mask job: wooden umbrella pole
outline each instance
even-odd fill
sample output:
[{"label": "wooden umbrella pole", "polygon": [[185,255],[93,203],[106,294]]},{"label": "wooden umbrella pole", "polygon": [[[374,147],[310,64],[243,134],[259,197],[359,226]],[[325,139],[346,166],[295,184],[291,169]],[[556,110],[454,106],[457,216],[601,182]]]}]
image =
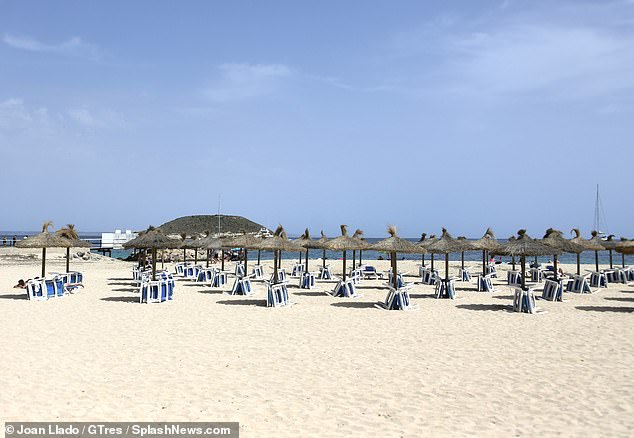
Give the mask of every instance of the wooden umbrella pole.
[{"label": "wooden umbrella pole", "polygon": [[323,249],[322,258],[322,265],[325,270],[326,264],[326,251],[327,250]]},{"label": "wooden umbrella pole", "polygon": [[186,249],[183,249],[183,262],[185,263],[187,260],[186,253]]},{"label": "wooden umbrella pole", "polygon": [[397,276],[398,274],[396,258],[396,253],[391,251],[390,256],[391,254],[391,260],[393,275],[393,285],[395,289],[398,289],[398,280]]},{"label": "wooden umbrella pole", "polygon": [[194,254],[194,263],[196,266],[198,259],[198,249],[194,249],[195,253]]},{"label": "wooden umbrella pole", "polygon": [[346,277],[346,252],[344,249],[343,254],[343,281],[345,281]]},{"label": "wooden umbrella pole", "polygon": [[431,256],[431,269],[433,272],[434,268],[434,253],[432,253]]},{"label": "wooden umbrella pole", "polygon": [[221,249],[221,270],[224,271],[225,267],[225,258],[224,249]]},{"label": "wooden umbrella pole", "polygon": [[595,250],[595,262],[596,272],[599,272],[599,268],[598,255],[598,251]]},{"label": "wooden umbrella pole", "polygon": [[161,253],[161,269],[164,269],[164,250],[162,250]]},{"label": "wooden umbrella pole", "polygon": [[521,258],[521,263],[522,281],[522,289],[525,290],[525,255],[522,255]]},{"label": "wooden umbrella pole", "polygon": [[612,251],[610,248],[609,253],[610,270],[611,269],[613,269],[613,260]]},{"label": "wooden umbrella pole", "polygon": [[302,256],[303,254],[300,250],[299,255],[299,264],[302,264]]},{"label": "wooden umbrella pole", "polygon": [[461,252],[461,267],[464,271],[464,252],[465,251]]},{"label": "wooden umbrella pole", "polygon": [[359,250],[359,266],[363,265],[362,264],[362,258],[363,250]]},{"label": "wooden umbrella pole", "polygon": [[66,272],[68,273],[70,272],[69,268],[70,254],[70,247],[66,249]]},{"label": "wooden umbrella pole", "polygon": [[45,278],[45,274],[46,256],[46,248],[42,248],[42,273],[41,277],[44,278]]},{"label": "wooden umbrella pole", "polygon": [[356,250],[353,250],[353,266],[352,264],[353,271],[356,267]]},{"label": "wooden umbrella pole", "polygon": [[625,255],[626,254],[622,253],[622,267],[625,268]]},{"label": "wooden umbrella pole", "polygon": [[157,252],[156,248],[152,248],[152,277],[154,282],[156,279],[156,256]]},{"label": "wooden umbrella pole", "polygon": [[248,262],[248,249],[246,248],[244,248],[244,275],[247,276],[248,276],[247,264]]},{"label": "wooden umbrella pole", "polygon": [[426,254],[422,253],[421,262],[422,260],[422,266],[425,267],[425,255]]},{"label": "wooden umbrella pole", "polygon": [[555,255],[553,256],[554,272],[554,280],[557,281],[558,279],[558,259],[557,255]]},{"label": "wooden umbrella pole", "polygon": [[274,251],[274,269],[273,284],[277,284],[278,282],[278,278],[277,259],[277,251]]},{"label": "wooden umbrella pole", "polygon": [[306,248],[305,261],[305,272],[307,273],[309,272],[309,268],[308,257],[309,250],[310,249]]},{"label": "wooden umbrella pole", "polygon": [[210,262],[210,249],[207,249],[206,258],[206,266],[208,269]]},{"label": "wooden umbrella pole", "polygon": [[446,253],[445,256],[445,279],[448,284],[449,278],[449,260],[448,253]]},{"label": "wooden umbrella pole", "polygon": [[258,250],[257,263],[259,266],[261,262],[261,250]]}]

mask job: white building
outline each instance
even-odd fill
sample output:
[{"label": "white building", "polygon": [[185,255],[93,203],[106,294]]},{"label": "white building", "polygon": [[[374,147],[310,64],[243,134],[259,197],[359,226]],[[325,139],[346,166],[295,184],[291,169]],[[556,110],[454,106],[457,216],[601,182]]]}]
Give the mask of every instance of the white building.
[{"label": "white building", "polygon": [[126,230],[123,233],[121,229],[116,229],[114,233],[102,233],[101,242],[101,247],[104,248],[119,249],[123,249],[123,244],[137,237],[138,233],[134,233],[130,230]]}]

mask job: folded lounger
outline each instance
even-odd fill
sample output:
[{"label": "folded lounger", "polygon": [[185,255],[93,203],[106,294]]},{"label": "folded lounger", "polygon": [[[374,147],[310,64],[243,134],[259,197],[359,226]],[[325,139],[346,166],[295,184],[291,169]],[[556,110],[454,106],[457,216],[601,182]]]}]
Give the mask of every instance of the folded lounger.
[{"label": "folded lounger", "polygon": [[267,307],[283,307],[288,306],[292,304],[289,299],[289,295],[286,283],[281,283],[273,284],[269,282],[266,282],[267,286]]},{"label": "folded lounger", "polygon": [[253,294],[253,289],[249,277],[245,277],[241,278],[236,277],[235,281],[230,292],[231,295],[242,295],[249,296]]},{"label": "folded lounger", "polygon": [[546,279],[544,282],[544,287],[542,293],[542,298],[546,300],[553,301],[563,301],[563,280],[556,281],[554,280]]},{"label": "folded lounger", "polygon": [[444,280],[446,279],[441,279],[436,283],[435,290],[435,294],[437,299],[441,298],[454,299],[455,297],[455,283],[454,279]]},{"label": "folded lounger", "polygon": [[315,285],[315,275],[309,272],[304,272],[301,276],[299,282],[299,284],[300,288],[307,289],[312,289]]},{"label": "folded lounger", "polygon": [[340,280],[335,287],[332,293],[326,292],[326,293],[335,297],[358,298],[362,296],[356,292],[355,284],[352,279],[347,279],[345,280]]},{"label": "folded lounger", "polygon": [[321,280],[331,280],[332,278],[332,273],[329,265],[325,266],[327,267],[320,267],[320,271],[318,277]]},{"label": "folded lounger", "polygon": [[541,310],[537,308],[533,289],[531,288],[525,291],[520,287],[514,286],[510,286],[514,291],[513,309],[515,312],[535,314]]},{"label": "folded lounger", "polygon": [[402,287],[402,288],[395,289],[391,286],[389,286],[389,291],[387,296],[384,302],[378,303],[377,307],[387,310],[414,310],[418,308],[418,306],[412,303],[409,294],[409,290],[411,286]]}]

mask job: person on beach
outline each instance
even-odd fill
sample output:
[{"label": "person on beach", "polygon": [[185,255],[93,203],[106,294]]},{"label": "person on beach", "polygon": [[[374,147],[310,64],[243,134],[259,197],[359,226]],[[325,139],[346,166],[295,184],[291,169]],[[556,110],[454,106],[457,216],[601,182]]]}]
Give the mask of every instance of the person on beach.
[{"label": "person on beach", "polygon": [[19,288],[24,289],[26,288],[26,284],[24,280],[22,279],[21,279],[17,282],[19,283],[15,285],[14,288]]}]

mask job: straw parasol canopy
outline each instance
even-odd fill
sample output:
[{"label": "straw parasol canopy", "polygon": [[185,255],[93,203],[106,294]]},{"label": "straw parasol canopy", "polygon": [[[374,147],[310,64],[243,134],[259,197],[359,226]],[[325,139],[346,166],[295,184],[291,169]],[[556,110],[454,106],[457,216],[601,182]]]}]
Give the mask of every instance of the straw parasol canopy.
[{"label": "straw parasol canopy", "polygon": [[309,249],[313,248],[315,249],[322,248],[322,244],[317,239],[317,241],[310,238],[309,228],[306,228],[303,234],[298,238],[292,241],[294,243],[300,246],[305,249],[306,254],[305,261],[305,271],[308,272],[309,268],[308,255]]},{"label": "straw parasol canopy", "polygon": [[289,251],[296,252],[303,251],[304,248],[293,242],[289,241],[286,233],[281,224],[278,226],[272,238],[262,239],[258,248],[262,250],[274,252],[274,282],[278,280],[278,256],[281,256],[281,251]]},{"label": "straw parasol canopy", "polygon": [[465,240],[454,239],[448,232],[446,228],[442,228],[442,236],[426,246],[427,251],[433,254],[445,254],[445,280],[449,281],[449,253],[467,251],[471,249],[470,244]]},{"label": "straw parasol canopy", "polygon": [[342,235],[336,238],[334,238],[326,242],[325,247],[330,250],[334,251],[343,252],[343,279],[345,282],[346,274],[346,254],[347,250],[351,250],[364,249],[367,247],[367,243],[362,241],[359,239],[348,236],[347,231],[347,225],[340,225]]},{"label": "straw parasol canopy", "polygon": [[412,243],[397,236],[396,231],[396,227],[393,225],[388,225],[387,231],[391,236],[370,246],[372,250],[389,253],[391,258],[391,264],[393,275],[393,284],[395,289],[398,289],[398,281],[397,274],[398,276],[396,253],[415,253],[419,252],[419,247]]},{"label": "straw parasol canopy", "polygon": [[[561,231],[549,228],[541,241],[548,246],[563,252],[579,254],[583,251],[583,247],[580,245],[564,238]],[[554,275],[555,280],[558,280],[558,262],[557,255],[553,253]]]},{"label": "straw parasol canopy", "polygon": [[[574,238],[570,239],[571,241],[580,245],[585,249],[583,250],[595,251],[596,264],[596,268],[598,272],[598,251],[605,250],[598,239],[592,239],[588,240],[583,238],[578,228],[573,228],[571,232],[575,234]],[[580,275],[580,256],[578,253],[577,258],[577,274]]]},{"label": "straw parasol canopy", "polygon": [[321,235],[320,239],[316,242],[319,246],[317,247],[322,249],[322,263],[324,269],[326,265],[326,244],[329,240],[323,231],[323,230],[320,231]]},{"label": "straw parasol canopy", "polygon": [[43,223],[42,232],[38,234],[17,242],[15,246],[19,248],[35,248],[42,249],[42,279],[46,275],[45,271],[46,261],[46,248],[68,248],[72,245],[70,241],[62,237],[50,233],[48,230],[53,224],[50,220]]},{"label": "straw parasol canopy", "polygon": [[[363,236],[364,236],[364,231],[360,229],[356,229],[352,237],[354,239],[356,239],[365,244],[365,248],[359,248],[360,255],[363,250],[364,249],[369,247],[370,246],[365,240]],[[353,269],[357,268],[356,267],[356,249],[353,249]],[[359,264],[360,266],[360,261]]]},{"label": "straw parasol canopy", "polygon": [[80,239],[78,233],[76,232],[74,224],[67,224],[66,226],[56,231],[56,235],[63,238],[67,239],[71,242],[71,246],[66,248],[66,272],[70,272],[69,266],[70,254],[70,247],[81,248],[90,248],[91,244],[88,242]]},{"label": "straw parasol canopy", "polygon": [[496,240],[495,235],[491,228],[487,228],[484,234],[480,239],[476,241],[470,242],[470,246],[471,246],[473,250],[482,250],[483,275],[486,275],[486,270],[489,260],[486,254],[496,249],[500,246],[500,243]]},{"label": "straw parasol canopy", "polygon": [[616,245],[615,250],[620,253],[630,255],[634,254],[634,240],[627,240],[623,238],[622,238],[621,242],[620,242]]},{"label": "straw parasol canopy", "polygon": [[427,242],[426,238],[427,234],[422,232],[421,237],[417,243],[415,244],[418,248],[417,253],[421,253],[421,261],[423,268],[425,265],[425,255],[427,252],[426,246]]},{"label": "straw parasol canopy", "polygon": [[255,235],[246,233],[245,231],[242,231],[242,234],[232,238],[225,240],[225,245],[232,247],[242,248],[244,250],[244,254],[245,260],[244,264],[245,270],[244,268],[245,275],[247,275],[248,251],[250,249],[260,249],[260,245],[262,240],[261,238],[255,237]]},{"label": "straw parasol canopy", "polygon": [[[428,239],[425,239],[422,235],[421,237],[421,241],[420,239],[418,245],[422,248],[428,253],[430,253],[431,252],[427,249],[428,245],[429,245],[437,241],[438,239],[435,234],[431,234]],[[431,268],[433,271],[434,267],[434,253],[431,253]]]},{"label": "straw parasol canopy", "polygon": [[200,247],[206,249],[207,253],[206,266],[209,267],[209,263],[210,253],[211,250],[218,250],[224,248],[225,246],[224,240],[218,237],[216,237],[209,232],[205,237],[199,240]]},{"label": "straw parasol canopy", "polygon": [[156,255],[157,249],[176,249],[181,247],[181,240],[170,238],[151,225],[147,230],[135,238],[123,244],[123,247],[127,249],[131,248],[144,249],[150,249],[152,252],[152,271],[153,279],[155,279],[156,269]]},{"label": "straw parasol canopy", "polygon": [[518,237],[514,240],[510,240],[491,252],[493,254],[512,256],[518,256],[521,258],[522,276],[522,288],[525,288],[525,268],[526,256],[560,255],[561,251],[555,248],[548,246],[541,242],[532,238],[526,234],[526,230],[522,229],[518,231]]}]

